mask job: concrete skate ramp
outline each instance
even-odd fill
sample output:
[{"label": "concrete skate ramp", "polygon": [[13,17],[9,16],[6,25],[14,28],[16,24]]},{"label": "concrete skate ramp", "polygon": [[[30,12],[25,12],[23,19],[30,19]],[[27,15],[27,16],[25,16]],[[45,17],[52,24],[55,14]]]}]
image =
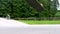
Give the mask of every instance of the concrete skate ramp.
[{"label": "concrete skate ramp", "polygon": [[25,24],[25,23],[14,20],[9,20],[5,18],[0,18],[0,26],[3,27],[1,26],[6,27],[12,27],[16,26],[14,27],[19,26],[25,26],[29,24]]},{"label": "concrete skate ramp", "polygon": [[35,26],[31,25],[33,26],[26,26],[14,27],[0,27],[0,34],[60,34],[60,25],[55,25],[57,26],[53,25],[52,26],[50,25],[51,26],[45,25],[47,26],[43,25],[45,26],[41,25],[39,26],[33,25]]},{"label": "concrete skate ramp", "polygon": [[20,22],[13,20],[8,20],[4,18],[0,18],[0,34],[60,34],[60,24],[56,24],[58,25],[54,24],[56,25],[30,25]]}]

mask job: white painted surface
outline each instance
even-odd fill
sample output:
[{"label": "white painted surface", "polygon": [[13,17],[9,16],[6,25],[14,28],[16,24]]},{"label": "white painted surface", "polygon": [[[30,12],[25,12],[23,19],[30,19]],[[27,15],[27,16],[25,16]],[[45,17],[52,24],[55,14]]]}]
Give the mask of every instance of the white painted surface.
[{"label": "white painted surface", "polygon": [[52,25],[30,25],[20,22],[13,20],[7,20],[3,18],[0,18],[0,34],[60,34],[60,24]]}]

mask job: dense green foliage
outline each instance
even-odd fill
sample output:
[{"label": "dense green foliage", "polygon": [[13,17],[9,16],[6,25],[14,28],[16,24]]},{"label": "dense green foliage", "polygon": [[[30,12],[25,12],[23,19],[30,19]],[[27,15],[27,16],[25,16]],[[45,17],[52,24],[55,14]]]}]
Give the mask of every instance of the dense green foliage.
[{"label": "dense green foliage", "polygon": [[[41,12],[37,11],[27,3],[27,0],[0,0],[0,15],[1,17],[5,17],[8,14],[11,16],[11,18],[27,18],[27,17],[50,17],[50,16],[54,16],[56,12],[56,4],[54,0],[52,4],[50,1],[47,0],[38,0],[39,3],[41,2],[42,3],[45,10]],[[52,9],[51,7],[53,7]],[[51,7],[50,7],[51,4]],[[54,4],[55,4],[55,5]],[[51,9],[50,8],[51,8]],[[53,10],[52,10],[53,9]]]}]

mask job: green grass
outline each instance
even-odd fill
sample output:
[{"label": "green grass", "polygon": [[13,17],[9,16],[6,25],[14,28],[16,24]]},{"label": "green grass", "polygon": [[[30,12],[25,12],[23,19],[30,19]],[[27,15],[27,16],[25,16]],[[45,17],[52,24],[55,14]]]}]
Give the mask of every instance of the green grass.
[{"label": "green grass", "polygon": [[29,24],[60,24],[60,20],[49,20],[51,21],[47,20],[19,20],[17,21],[23,22]]},{"label": "green grass", "polygon": [[56,13],[55,16],[59,16],[60,18],[60,11]]}]

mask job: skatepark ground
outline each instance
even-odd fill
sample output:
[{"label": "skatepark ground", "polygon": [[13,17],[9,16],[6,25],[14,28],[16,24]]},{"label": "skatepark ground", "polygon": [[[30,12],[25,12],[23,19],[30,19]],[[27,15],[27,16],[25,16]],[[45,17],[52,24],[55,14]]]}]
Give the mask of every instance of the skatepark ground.
[{"label": "skatepark ground", "polygon": [[28,24],[14,20],[11,19],[9,20],[5,18],[0,18],[0,34],[60,34],[60,24],[52,24],[48,25],[50,24],[40,25],[42,24],[38,25],[34,25]]}]

